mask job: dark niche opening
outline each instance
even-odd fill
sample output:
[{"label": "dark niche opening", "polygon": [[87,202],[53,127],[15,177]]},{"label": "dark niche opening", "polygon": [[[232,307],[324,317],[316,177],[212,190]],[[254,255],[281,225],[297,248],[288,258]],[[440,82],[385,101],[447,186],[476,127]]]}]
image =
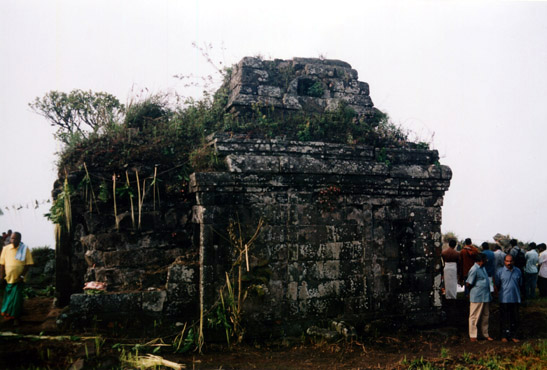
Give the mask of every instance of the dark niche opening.
[{"label": "dark niche opening", "polygon": [[302,78],[298,80],[297,90],[297,94],[300,96],[322,97],[324,93],[324,88],[321,82],[312,79],[306,78]]}]

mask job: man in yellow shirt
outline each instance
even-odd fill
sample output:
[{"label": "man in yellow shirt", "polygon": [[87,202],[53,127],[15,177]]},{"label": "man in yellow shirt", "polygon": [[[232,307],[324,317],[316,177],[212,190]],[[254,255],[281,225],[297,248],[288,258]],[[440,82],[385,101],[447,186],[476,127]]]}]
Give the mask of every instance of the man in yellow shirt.
[{"label": "man in yellow shirt", "polygon": [[23,301],[23,288],[25,276],[30,266],[34,264],[31,253],[28,247],[21,242],[21,234],[18,232],[14,232],[11,237],[11,244],[4,246],[0,255],[0,280],[6,278],[7,284],[0,314],[9,320],[14,319],[16,324],[21,314]]}]

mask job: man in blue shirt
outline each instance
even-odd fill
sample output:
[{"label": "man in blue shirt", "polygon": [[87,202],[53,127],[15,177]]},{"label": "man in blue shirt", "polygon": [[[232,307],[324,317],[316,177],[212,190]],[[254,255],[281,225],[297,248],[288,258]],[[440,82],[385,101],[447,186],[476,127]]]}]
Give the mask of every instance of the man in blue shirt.
[{"label": "man in blue shirt", "polygon": [[475,256],[475,263],[469,271],[466,283],[469,292],[470,300],[469,329],[470,341],[477,342],[477,327],[480,322],[481,334],[489,341],[494,340],[488,335],[489,321],[489,305],[491,300],[490,285],[490,279],[485,268],[487,257],[482,252]]},{"label": "man in blue shirt", "polygon": [[519,311],[519,305],[521,301],[520,292],[522,284],[522,275],[521,271],[513,266],[513,255],[507,254],[504,260],[504,268],[497,271],[495,281],[496,288],[499,294],[500,312],[500,324],[502,341],[506,342],[511,339],[514,343],[520,341],[514,336],[517,328]]}]

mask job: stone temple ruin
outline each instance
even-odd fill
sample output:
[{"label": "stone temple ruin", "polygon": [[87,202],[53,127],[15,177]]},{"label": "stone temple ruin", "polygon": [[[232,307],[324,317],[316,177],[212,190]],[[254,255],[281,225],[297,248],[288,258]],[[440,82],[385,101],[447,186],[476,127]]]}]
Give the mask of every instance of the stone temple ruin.
[{"label": "stone temple ruin", "polygon": [[[441,206],[451,178],[450,168],[439,164],[438,151],[413,148],[381,148],[364,145],[351,145],[255,139],[217,135],[210,140],[217,155],[225,158],[227,170],[220,172],[199,172],[192,174],[189,188],[193,204],[174,204],[162,212],[147,210],[142,217],[152,220],[140,234],[129,233],[121,218],[120,232],[75,205],[74,238],[57,246],[57,286],[60,302],[70,303],[70,310],[79,318],[100,315],[108,316],[141,314],[174,318],[178,321],[192,321],[214,304],[234,256],[233,246],[225,235],[231,219],[251,228],[245,232],[250,236],[261,218],[264,224],[249,254],[249,279],[256,278],[261,293],[250,294],[245,304],[246,321],[254,326],[253,332],[266,335],[299,334],[309,326],[340,318],[358,324],[380,319],[404,320],[412,325],[438,322],[442,316],[440,298]],[[234,69],[230,80],[227,110],[240,113],[257,103],[274,107],[278,113],[305,110],[321,112],[333,109],[342,101],[354,109],[365,123],[377,112],[370,97],[368,84],[358,81],[357,72],[347,63],[333,60],[303,59],[265,61],[255,58],[244,58]],[[84,281],[107,281],[110,293],[102,295],[80,294]],[[380,151],[386,160],[378,161]]]},{"label": "stone temple ruin", "polygon": [[265,61],[255,58],[245,57],[235,68],[229,82],[229,99],[226,109],[234,111],[243,111],[255,104],[272,107],[278,112],[283,111],[291,112],[303,110],[321,113],[330,110],[336,109],[340,102],[344,102],[363,118],[371,119],[375,112],[372,101],[369,95],[369,87],[367,83],[359,81],[357,72],[346,62],[335,60],[326,60],[303,58],[295,58],[291,60],[283,60]]}]

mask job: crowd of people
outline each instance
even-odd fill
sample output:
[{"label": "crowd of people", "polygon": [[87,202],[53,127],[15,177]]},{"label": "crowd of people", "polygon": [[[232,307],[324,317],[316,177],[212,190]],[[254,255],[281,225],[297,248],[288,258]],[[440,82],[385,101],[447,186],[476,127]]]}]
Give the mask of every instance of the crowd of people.
[{"label": "crowd of people", "polygon": [[6,320],[13,321],[14,325],[18,325],[19,317],[21,316],[23,303],[23,290],[25,277],[30,267],[33,263],[32,254],[27,246],[21,242],[22,237],[21,233],[9,230],[3,233],[0,241],[3,247],[0,256],[0,282],[1,286],[5,285],[4,293],[1,310],[1,314]]},{"label": "crowd of people", "polygon": [[7,245],[11,243],[12,230],[10,229],[6,232],[2,232],[2,237],[1,235],[0,242],[1,246]]},{"label": "crowd of people", "polygon": [[445,295],[446,300],[457,299],[458,285],[463,286],[466,299],[469,299],[469,336],[471,341],[478,341],[479,331],[483,338],[490,341],[494,340],[489,334],[490,303],[496,295],[499,303],[501,341],[508,341],[519,342],[516,332],[519,318],[519,306],[528,300],[535,299],[537,286],[541,297],[547,297],[547,252],[545,243],[537,244],[532,242],[528,244],[527,250],[514,239],[510,240],[509,246],[506,251],[498,242],[492,248],[488,242],[483,242],[480,249],[473,244],[471,238],[466,238],[460,251],[456,240],[450,240],[447,248],[443,250],[441,255],[444,267],[443,276]]}]

